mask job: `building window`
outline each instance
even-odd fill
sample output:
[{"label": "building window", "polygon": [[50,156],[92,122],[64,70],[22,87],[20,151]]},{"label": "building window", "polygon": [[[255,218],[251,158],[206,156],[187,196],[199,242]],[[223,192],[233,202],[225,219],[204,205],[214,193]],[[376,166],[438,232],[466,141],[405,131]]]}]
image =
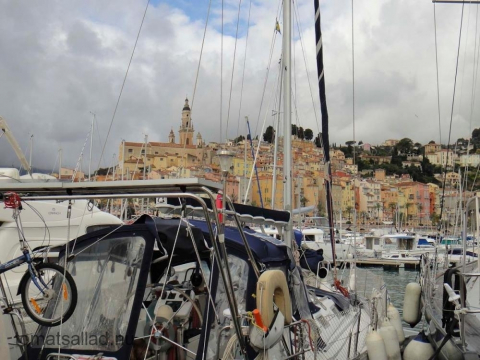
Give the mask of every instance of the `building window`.
[{"label": "building window", "polygon": [[158,155],[158,152],[156,150],[155,154]]},{"label": "building window", "polygon": [[128,149],[128,153],[132,153],[133,151],[133,149]]}]

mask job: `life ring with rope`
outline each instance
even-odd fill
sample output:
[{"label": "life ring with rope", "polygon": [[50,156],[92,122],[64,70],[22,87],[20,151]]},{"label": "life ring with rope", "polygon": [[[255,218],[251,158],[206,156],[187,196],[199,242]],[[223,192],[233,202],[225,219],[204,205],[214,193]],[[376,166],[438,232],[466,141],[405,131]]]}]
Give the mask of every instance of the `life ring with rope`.
[{"label": "life ring with rope", "polygon": [[289,290],[285,275],[281,270],[267,270],[257,279],[256,300],[257,308],[260,312],[263,324],[269,328],[275,317],[275,306],[284,315],[286,325],[290,324],[292,320],[292,308]]}]

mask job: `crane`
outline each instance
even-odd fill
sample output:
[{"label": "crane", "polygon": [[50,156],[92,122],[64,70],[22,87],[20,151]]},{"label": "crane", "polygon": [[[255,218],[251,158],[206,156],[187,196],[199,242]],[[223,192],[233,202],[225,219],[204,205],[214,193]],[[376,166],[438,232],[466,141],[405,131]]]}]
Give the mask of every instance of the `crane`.
[{"label": "crane", "polygon": [[31,167],[21,149],[18,143],[13,134],[9,128],[5,119],[0,116],[0,128],[3,133],[4,134],[0,134],[0,137],[4,135],[5,135],[22,165],[28,172],[30,176],[32,175],[32,171]]}]

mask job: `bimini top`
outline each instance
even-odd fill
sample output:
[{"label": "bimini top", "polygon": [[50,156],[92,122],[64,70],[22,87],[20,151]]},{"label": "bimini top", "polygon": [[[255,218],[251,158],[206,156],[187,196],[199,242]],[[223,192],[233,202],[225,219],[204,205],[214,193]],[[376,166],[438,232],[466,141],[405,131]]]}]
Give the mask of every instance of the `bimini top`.
[{"label": "bimini top", "polygon": [[[248,243],[256,260],[263,263],[278,262],[283,262],[291,260],[288,254],[289,249],[283,242],[278,240],[273,237],[259,233],[247,228],[244,228],[245,235]],[[238,229],[233,227],[225,227],[225,239],[228,253],[229,248],[246,255],[246,252],[244,244]],[[197,228],[202,230],[203,234],[209,243],[211,243],[207,225],[205,221],[197,220],[189,220],[190,224]]]},{"label": "bimini top", "polygon": [[[233,210],[227,206],[227,215],[231,216],[236,213],[241,222],[254,223],[266,225],[270,225],[285,226],[288,222],[290,218],[290,214],[285,211],[273,210],[235,203],[233,203]],[[182,204],[178,198],[168,198],[156,203],[156,207],[165,214],[180,214],[182,208]],[[198,202],[193,199],[185,199],[185,205],[188,211],[189,215],[204,217],[203,210]],[[203,198],[209,210],[212,210],[212,205],[210,199]]]}]

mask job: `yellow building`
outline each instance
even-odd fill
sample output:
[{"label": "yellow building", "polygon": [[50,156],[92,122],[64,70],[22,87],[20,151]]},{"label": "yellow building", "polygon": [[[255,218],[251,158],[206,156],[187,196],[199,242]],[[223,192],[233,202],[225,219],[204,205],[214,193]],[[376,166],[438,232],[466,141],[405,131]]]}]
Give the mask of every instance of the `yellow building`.
[{"label": "yellow building", "polygon": [[239,157],[235,157],[233,160],[233,175],[238,176],[244,176],[245,173],[248,178],[250,176],[252,169],[253,165],[253,161],[252,159],[247,157],[246,161],[246,163],[244,158]]},{"label": "yellow building", "polygon": [[188,102],[186,98],[182,113],[181,124],[178,131],[179,135],[180,143],[175,143],[175,135],[172,129],[168,137],[168,142],[146,142],[148,143],[122,141],[119,147],[119,158],[118,175],[120,179],[122,172],[125,178],[127,174],[138,173],[140,164],[143,172],[143,162],[145,162],[148,170],[164,170],[171,166],[186,167],[211,165],[217,149],[210,147],[206,147],[200,133],[198,132],[194,142],[194,128],[190,116],[191,111]]}]

